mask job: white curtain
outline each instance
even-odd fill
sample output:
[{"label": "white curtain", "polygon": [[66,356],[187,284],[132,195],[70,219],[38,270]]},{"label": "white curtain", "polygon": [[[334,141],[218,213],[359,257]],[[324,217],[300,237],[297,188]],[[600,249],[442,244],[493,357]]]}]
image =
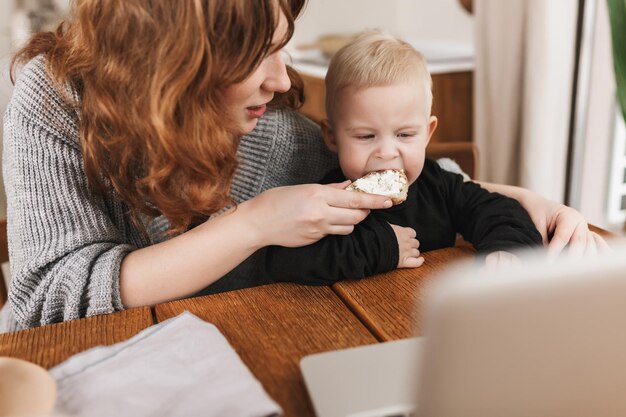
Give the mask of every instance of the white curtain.
[{"label": "white curtain", "polygon": [[475,0],[476,35],[475,106],[475,140],[479,148],[481,179],[493,182],[518,185],[531,189],[549,198],[562,202],[565,186],[565,178],[576,34],[577,0]]}]

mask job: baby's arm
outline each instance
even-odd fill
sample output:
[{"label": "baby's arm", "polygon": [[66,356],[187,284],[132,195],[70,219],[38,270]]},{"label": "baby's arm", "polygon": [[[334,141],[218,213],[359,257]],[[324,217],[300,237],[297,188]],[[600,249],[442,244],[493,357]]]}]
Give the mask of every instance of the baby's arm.
[{"label": "baby's arm", "polygon": [[[349,235],[329,235],[315,243],[307,246],[296,248],[290,248],[279,246],[271,246],[265,249],[264,264],[260,268],[260,273],[267,279],[275,281],[285,281],[313,285],[328,285],[340,280],[350,278],[359,278],[388,271],[396,268],[400,259],[398,240],[393,228],[386,222],[370,216],[355,226],[353,233]],[[411,238],[405,237],[405,241],[409,242]]]},{"label": "baby's arm", "polygon": [[450,203],[451,217],[456,229],[480,252],[486,253],[511,250],[522,247],[541,246],[542,238],[524,208],[515,200],[496,193],[491,193],[472,182],[464,182],[460,176],[443,172],[442,177]]}]

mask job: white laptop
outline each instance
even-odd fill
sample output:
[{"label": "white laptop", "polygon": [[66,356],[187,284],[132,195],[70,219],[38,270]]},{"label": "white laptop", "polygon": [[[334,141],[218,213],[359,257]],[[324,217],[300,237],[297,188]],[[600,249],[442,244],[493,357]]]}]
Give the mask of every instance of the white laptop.
[{"label": "white laptop", "polygon": [[499,417],[531,416],[535,417],[626,416],[626,249],[622,247],[609,254],[576,260],[565,258],[549,264],[542,258],[525,259],[522,267],[514,270],[485,272],[470,263],[446,271],[437,281],[427,298],[425,338],[416,338],[312,355],[302,359],[301,366],[305,381],[318,417],[462,416]]}]

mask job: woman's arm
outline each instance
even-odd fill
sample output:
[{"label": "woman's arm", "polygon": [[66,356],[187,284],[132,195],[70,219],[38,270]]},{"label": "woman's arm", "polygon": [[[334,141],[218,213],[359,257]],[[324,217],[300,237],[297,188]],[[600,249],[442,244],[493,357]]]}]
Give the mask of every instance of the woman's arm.
[{"label": "woman's arm", "polygon": [[364,219],[370,211],[364,208],[381,208],[391,203],[386,197],[350,192],[342,189],[346,184],[326,185],[308,184],[271,189],[250,200],[240,204],[237,208],[213,219],[179,236],[164,242],[131,252],[122,261],[120,276],[120,290],[123,304],[127,307],[150,305],[190,295],[206,287],[227,273],[261,247],[272,245],[296,247],[312,244],[328,234],[346,235],[352,232],[355,224]]},{"label": "woman's arm", "polygon": [[600,249],[605,249],[607,245],[603,238],[596,233],[589,230],[586,219],[576,210],[543,197],[536,193],[520,187],[498,184],[479,182],[482,186],[490,191],[506,195],[519,201],[529,214],[535,225],[542,236],[544,244],[548,246],[548,252],[550,256],[556,256],[569,244],[569,253],[576,256],[588,252],[593,253]]}]

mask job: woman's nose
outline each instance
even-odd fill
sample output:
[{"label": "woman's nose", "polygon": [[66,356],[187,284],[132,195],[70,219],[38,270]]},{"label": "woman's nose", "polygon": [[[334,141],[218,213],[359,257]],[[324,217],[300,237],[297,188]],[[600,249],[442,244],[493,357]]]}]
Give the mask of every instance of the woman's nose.
[{"label": "woman's nose", "polygon": [[287,72],[286,66],[281,55],[280,51],[273,54],[266,59],[266,77],[263,83],[263,89],[273,93],[277,92],[279,93],[283,93],[289,90],[291,86],[291,82]]}]

